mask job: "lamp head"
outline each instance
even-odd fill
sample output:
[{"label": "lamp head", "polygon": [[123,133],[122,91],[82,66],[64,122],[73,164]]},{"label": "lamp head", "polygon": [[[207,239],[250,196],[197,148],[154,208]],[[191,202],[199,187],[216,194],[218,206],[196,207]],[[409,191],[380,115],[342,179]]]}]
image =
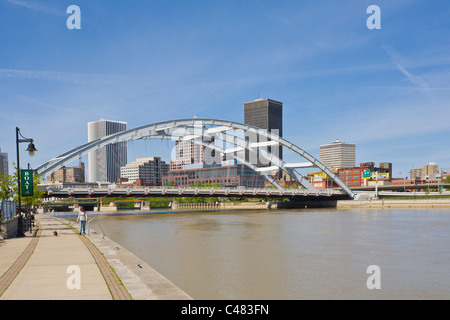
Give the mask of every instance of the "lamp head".
[{"label": "lamp head", "polygon": [[29,142],[28,148],[25,150],[28,151],[30,156],[33,157],[36,151],[38,151],[35,147],[32,141],[30,144]]}]

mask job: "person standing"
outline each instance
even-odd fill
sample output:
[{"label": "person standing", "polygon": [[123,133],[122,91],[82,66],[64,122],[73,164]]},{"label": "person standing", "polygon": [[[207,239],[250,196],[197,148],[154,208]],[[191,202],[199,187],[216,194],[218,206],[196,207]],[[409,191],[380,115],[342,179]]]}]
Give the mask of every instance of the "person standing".
[{"label": "person standing", "polygon": [[87,213],[85,212],[85,208],[82,206],[80,206],[78,215],[77,220],[80,224],[80,229],[79,233],[81,236],[81,233],[85,234],[85,227],[87,219]]}]

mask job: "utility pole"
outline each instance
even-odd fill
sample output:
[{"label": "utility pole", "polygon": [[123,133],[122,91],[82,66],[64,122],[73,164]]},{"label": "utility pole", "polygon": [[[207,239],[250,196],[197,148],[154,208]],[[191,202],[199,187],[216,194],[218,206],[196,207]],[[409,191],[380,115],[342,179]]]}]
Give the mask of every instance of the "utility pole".
[{"label": "utility pole", "polygon": [[378,171],[376,171],[375,174],[376,183],[375,184],[375,198],[378,199]]}]

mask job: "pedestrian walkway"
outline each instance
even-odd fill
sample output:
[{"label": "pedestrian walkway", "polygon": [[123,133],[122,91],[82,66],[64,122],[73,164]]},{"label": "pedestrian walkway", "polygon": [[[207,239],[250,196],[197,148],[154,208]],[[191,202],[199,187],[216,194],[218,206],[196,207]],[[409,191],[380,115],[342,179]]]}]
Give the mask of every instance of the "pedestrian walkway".
[{"label": "pedestrian walkway", "polygon": [[172,300],[183,300],[192,298],[133,254],[110,239],[99,234],[89,236],[79,235],[75,225],[69,225],[67,220],[61,220],[45,215],[35,215],[38,228],[34,228],[35,235],[27,232],[25,237],[9,239],[0,241],[0,300],[129,300],[133,299]]},{"label": "pedestrian walkway", "polygon": [[[37,222],[39,226],[38,233],[34,238],[29,234],[24,238],[6,240],[0,247],[0,251],[2,258],[1,270],[3,273],[0,279],[0,299],[13,300],[30,299],[37,300],[58,299],[65,300],[69,299],[100,300],[123,299],[131,299],[131,297],[106,261],[94,246],[84,236],[80,236],[71,228],[55,219],[37,215]],[[4,264],[13,262],[7,271]],[[79,275],[79,288],[75,277]],[[24,249],[21,254],[17,256],[22,248]],[[80,270],[77,275],[75,270]]]}]

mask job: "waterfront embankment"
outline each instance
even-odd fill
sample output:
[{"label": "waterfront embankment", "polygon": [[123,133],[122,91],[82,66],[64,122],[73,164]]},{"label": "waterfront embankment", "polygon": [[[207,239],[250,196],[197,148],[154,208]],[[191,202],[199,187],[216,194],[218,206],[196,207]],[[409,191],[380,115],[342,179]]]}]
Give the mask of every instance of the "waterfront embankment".
[{"label": "waterfront embankment", "polygon": [[406,208],[410,209],[417,208],[450,208],[450,199],[446,198],[431,198],[429,199],[380,199],[364,200],[360,201],[356,200],[340,200],[336,202],[336,207],[339,208]]},{"label": "waterfront embankment", "polygon": [[271,202],[210,202],[208,203],[175,203],[171,206],[173,210],[250,210],[248,209],[254,210],[263,209],[261,210],[271,209]]},{"label": "waterfront embankment", "polygon": [[91,300],[188,300],[193,299],[156,271],[145,262],[125,248],[100,233],[94,232],[90,235],[78,235],[76,224],[71,224],[67,219],[60,219],[38,214],[36,220],[38,225],[33,234],[26,233],[25,237],[2,240],[0,251],[2,262],[0,266],[0,300],[72,300],[76,299]]},{"label": "waterfront embankment", "polygon": [[[323,200],[311,199],[300,201],[261,201],[223,202],[193,203],[174,203],[172,207],[167,209],[153,208],[142,208],[139,210],[119,210],[115,207],[108,207],[108,210],[93,211],[90,215],[127,214],[156,214],[183,213],[199,211],[230,211],[253,210],[299,209],[316,208],[409,208],[450,208],[450,198],[417,198],[401,199],[381,198],[379,199],[372,198],[364,200]],[[64,215],[62,212],[57,215]],[[51,215],[56,213],[48,213]]]}]

